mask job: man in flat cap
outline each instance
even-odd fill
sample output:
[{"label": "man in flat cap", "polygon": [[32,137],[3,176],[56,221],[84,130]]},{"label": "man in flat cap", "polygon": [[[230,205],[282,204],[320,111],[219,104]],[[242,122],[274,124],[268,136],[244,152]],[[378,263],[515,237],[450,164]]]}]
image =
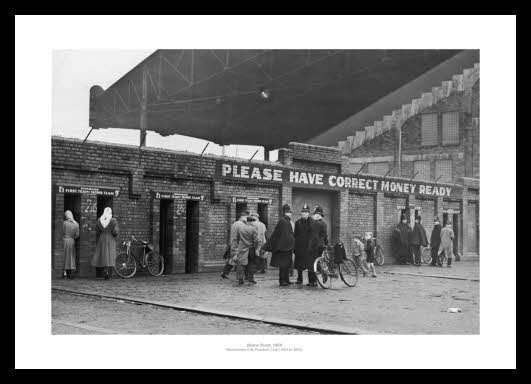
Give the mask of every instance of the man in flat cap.
[{"label": "man in flat cap", "polygon": [[240,227],[236,235],[237,246],[235,254],[230,260],[231,265],[236,266],[236,273],[239,285],[244,285],[244,276],[251,284],[256,284],[254,277],[254,266],[255,258],[254,256],[255,250],[258,245],[258,233],[256,228],[252,224],[253,218],[247,215],[247,220]]},{"label": "man in flat cap", "polygon": [[241,228],[245,226],[249,212],[246,210],[241,210],[239,214],[238,220],[231,225],[230,236],[230,247],[229,256],[226,263],[221,275],[222,278],[227,278],[234,265],[231,261],[235,255],[238,247],[239,235]]},{"label": "man in flat cap", "polygon": [[328,246],[327,223],[323,220],[324,214],[322,207],[316,205],[311,223],[311,234],[309,244],[309,264],[312,267],[308,269],[309,282],[308,286],[317,287],[317,277],[315,271],[313,270],[313,266],[316,259],[321,256],[325,246]]},{"label": "man in flat cap", "polygon": [[256,269],[262,273],[265,273],[265,269],[267,268],[267,258],[264,259],[260,257],[262,248],[266,241],[266,228],[264,223],[260,221],[260,216],[257,212],[252,212],[249,217],[254,221],[251,222],[253,226],[257,229],[258,237],[258,245],[255,251],[258,263],[258,265],[256,265]]},{"label": "man in flat cap", "polygon": [[272,251],[272,257],[270,263],[271,266],[279,268],[279,282],[280,286],[287,286],[292,284],[289,280],[289,268],[291,263],[295,241],[293,230],[291,223],[291,209],[288,204],[284,204],[282,208],[282,216],[279,220],[271,236],[268,240],[264,249]]},{"label": "man in flat cap", "polygon": [[309,245],[311,234],[311,226],[310,209],[308,205],[305,203],[301,211],[301,218],[295,222],[295,228],[294,232],[295,240],[295,247],[294,251],[295,255],[294,267],[298,272],[296,284],[303,284],[303,271],[307,269],[310,271],[313,269],[313,263],[310,262]]}]

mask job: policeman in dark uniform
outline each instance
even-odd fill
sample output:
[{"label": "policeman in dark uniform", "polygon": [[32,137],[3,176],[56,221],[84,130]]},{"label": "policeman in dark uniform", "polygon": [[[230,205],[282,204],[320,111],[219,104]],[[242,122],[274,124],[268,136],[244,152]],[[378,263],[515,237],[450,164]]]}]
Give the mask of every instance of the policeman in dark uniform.
[{"label": "policeman in dark uniform", "polygon": [[311,233],[309,247],[309,251],[310,255],[309,260],[311,267],[308,271],[309,281],[308,286],[317,287],[317,276],[313,269],[313,265],[316,259],[321,256],[325,246],[328,246],[327,227],[327,223],[323,219],[324,215],[322,207],[316,205],[311,223]]},{"label": "policeman in dark uniform", "polygon": [[298,273],[296,284],[303,284],[303,271],[307,269],[310,271],[314,268],[310,261],[309,245],[311,234],[311,226],[310,209],[308,205],[304,203],[301,213],[302,217],[295,222],[295,228],[294,232],[295,240],[295,247],[294,251],[295,255],[294,268],[297,269]]}]

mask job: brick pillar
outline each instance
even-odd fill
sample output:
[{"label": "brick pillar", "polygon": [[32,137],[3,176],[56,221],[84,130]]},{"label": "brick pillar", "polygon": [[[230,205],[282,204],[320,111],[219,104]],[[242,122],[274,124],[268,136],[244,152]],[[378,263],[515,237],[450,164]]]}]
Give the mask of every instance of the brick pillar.
[{"label": "brick pillar", "polygon": [[291,165],[292,163],[293,156],[292,154],[292,150],[291,150],[287,148],[280,148],[278,152],[278,161],[282,164],[287,165]]},{"label": "brick pillar", "polygon": [[[349,193],[349,189],[344,189],[346,190],[342,190],[338,193],[339,205],[339,240],[345,244],[345,248],[349,243],[349,237],[350,235],[348,225]],[[349,250],[346,249],[348,255]]]},{"label": "brick pillar", "polygon": [[160,235],[160,199],[151,198],[152,224],[152,228],[153,228],[151,236],[154,250],[160,253],[159,243]]},{"label": "brick pillar", "polygon": [[464,260],[467,256],[468,252],[468,239],[467,232],[464,228],[469,219],[468,208],[468,188],[464,185],[463,189],[461,205],[461,221],[460,226],[461,246],[460,252]]},{"label": "brick pillar", "polygon": [[436,201],[435,212],[436,214],[439,218],[441,225],[443,224],[443,199],[442,197],[438,197]]},{"label": "brick pillar", "polygon": [[282,206],[285,204],[289,204],[291,208],[292,204],[292,187],[290,186],[282,185],[281,189],[279,205],[279,216],[283,215],[282,214]]},{"label": "brick pillar", "polygon": [[383,239],[379,237],[383,234],[384,228],[384,192],[377,192],[375,202],[375,218],[376,224],[375,222],[376,230],[375,237],[379,238],[379,243],[383,245]]},{"label": "brick pillar", "polygon": [[397,125],[396,125],[394,129],[394,168],[393,172],[394,176],[402,177],[401,169],[402,168],[401,163],[402,143],[401,130],[401,126]]}]

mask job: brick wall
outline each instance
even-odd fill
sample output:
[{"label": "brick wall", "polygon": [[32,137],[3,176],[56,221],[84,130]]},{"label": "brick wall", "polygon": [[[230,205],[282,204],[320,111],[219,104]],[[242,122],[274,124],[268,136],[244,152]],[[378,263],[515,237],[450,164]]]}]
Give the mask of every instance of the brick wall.
[{"label": "brick wall", "polygon": [[358,235],[362,236],[366,232],[372,232],[376,234],[376,194],[369,194],[349,193],[348,210],[348,235],[346,245],[349,252],[353,249],[353,240],[354,236]]},{"label": "brick wall", "polygon": [[[397,150],[396,145],[396,131],[388,131],[378,136],[352,151],[350,155],[352,159],[358,159],[360,163],[371,162],[371,158],[381,158],[376,161],[389,161],[390,168],[395,167],[391,174],[396,176],[407,177],[413,177],[413,161],[428,158],[431,162],[432,171],[430,180],[434,180],[437,176],[434,172],[436,158],[452,159],[454,180],[462,176],[479,177],[479,124],[474,125],[472,119],[479,116],[479,80],[472,90],[470,98],[465,92],[459,92],[441,100],[436,104],[407,120],[401,127],[402,145],[402,171],[398,175],[398,167],[395,163],[394,156]],[[459,112],[459,144],[442,145],[442,117],[444,112]],[[421,146],[421,128],[422,114],[436,113],[438,124],[438,144],[433,146]],[[360,165],[352,164],[348,165],[352,171],[356,172]],[[465,169],[465,160],[468,161],[469,170]]]}]

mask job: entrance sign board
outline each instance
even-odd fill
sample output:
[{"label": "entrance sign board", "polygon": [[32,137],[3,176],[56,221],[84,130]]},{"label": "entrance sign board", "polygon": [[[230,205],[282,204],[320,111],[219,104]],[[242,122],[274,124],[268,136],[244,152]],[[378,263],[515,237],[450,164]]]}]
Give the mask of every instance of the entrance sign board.
[{"label": "entrance sign board", "polygon": [[186,200],[199,201],[204,201],[205,199],[205,195],[201,194],[185,193],[175,193],[169,192],[153,191],[152,194],[153,194],[153,198],[160,199]]},{"label": "entrance sign board", "polygon": [[272,204],[272,199],[270,198],[250,197],[243,197],[233,196],[230,198],[232,203],[249,203],[268,204]]},{"label": "entrance sign board", "polygon": [[56,186],[56,193],[68,193],[79,194],[96,195],[111,196],[115,196],[115,197],[119,195],[120,190],[115,188],[95,187],[86,186],[68,185],[61,184]]}]

